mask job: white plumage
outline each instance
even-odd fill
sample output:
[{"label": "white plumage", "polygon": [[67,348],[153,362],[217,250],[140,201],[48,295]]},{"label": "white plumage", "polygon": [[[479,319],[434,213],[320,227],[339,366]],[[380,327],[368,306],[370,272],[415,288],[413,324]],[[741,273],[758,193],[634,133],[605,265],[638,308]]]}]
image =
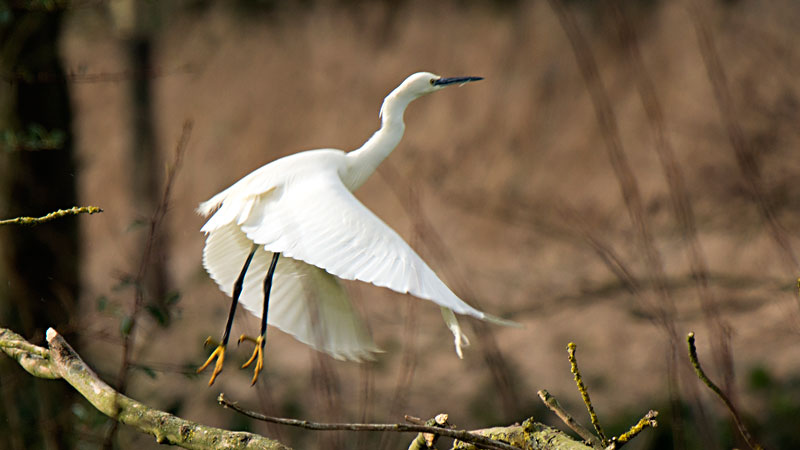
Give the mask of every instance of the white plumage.
[{"label": "white plumage", "polygon": [[461,345],[469,343],[462,334],[453,312],[506,324],[510,323],[490,316],[459,299],[400,236],[354,197],[352,191],[361,186],[399,142],[404,131],[403,114],[406,107],[414,99],[452,84],[474,81],[476,77],[444,78],[428,73],[417,73],[407,79],[387,97],[381,108],[382,126],[361,148],[348,153],[333,149],[310,150],[281,158],[258,169],[201,205],[197,211],[204,215],[213,214],[202,228],[207,235],[202,264],[224,292],[230,296],[243,264],[255,243],[258,247],[245,277],[240,302],[256,316],[260,316],[263,301],[262,280],[274,253],[279,253],[270,296],[268,323],[281,329],[307,345],[341,359],[361,360],[378,351],[336,277],[363,281],[435,302],[442,307],[443,317],[454,335],[457,353],[461,356]]}]

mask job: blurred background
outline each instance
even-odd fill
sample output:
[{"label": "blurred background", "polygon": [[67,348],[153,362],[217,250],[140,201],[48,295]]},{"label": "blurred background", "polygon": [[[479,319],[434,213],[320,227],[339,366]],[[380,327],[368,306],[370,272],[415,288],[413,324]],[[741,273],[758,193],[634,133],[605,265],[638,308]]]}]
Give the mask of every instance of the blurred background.
[{"label": "blurred background", "polygon": [[[215,404],[218,393],[267,414],[330,422],[402,422],[403,413],[425,418],[447,411],[452,422],[469,429],[508,424],[528,418],[559,425],[535,395],[545,388],[588,425],[567,361],[566,343],[578,344],[578,360],[601,421],[609,434],[619,435],[650,409],[659,409],[659,428],[644,432],[630,447],[654,449],[741,448],[745,445],[718,399],[696,381],[686,356],[685,334],[696,332],[700,358],[710,376],[731,396],[757,440],[768,448],[800,448],[796,427],[800,406],[800,302],[797,291],[800,214],[800,46],[800,3],[790,0],[759,3],[744,1],[371,1],[43,1],[0,1],[0,217],[36,216],[78,204],[103,207],[103,214],[59,220],[33,228],[0,227],[0,323],[41,346],[48,325],[62,333],[101,377],[138,401],[204,424],[265,434],[296,448],[406,448],[413,436],[298,431],[254,422]],[[221,334],[230,303],[201,268],[202,221],[193,208],[250,171],[278,157],[312,148],[357,149],[378,127],[381,100],[409,74],[424,70],[447,76],[480,75],[486,80],[420,99],[407,109],[405,139],[356,196],[409,242],[458,295],[478,308],[525,325],[517,330],[462,320],[473,344],[460,361],[435,305],[363,283],[346,285],[384,354],[367,364],[335,361],[270,328],[264,373],[256,387],[249,387],[250,371],[237,370],[251,349],[230,347],[225,370],[212,388],[194,371],[208,356],[203,339]],[[0,449],[158,449],[153,438],[113,424],[59,381],[35,380],[6,357],[0,358]],[[258,321],[240,310],[232,334],[258,331]]]}]

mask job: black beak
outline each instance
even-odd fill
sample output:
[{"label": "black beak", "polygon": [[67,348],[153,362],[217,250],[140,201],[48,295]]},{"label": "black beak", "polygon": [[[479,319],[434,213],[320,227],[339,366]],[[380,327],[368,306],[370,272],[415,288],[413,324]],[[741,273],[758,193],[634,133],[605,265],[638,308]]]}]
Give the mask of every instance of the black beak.
[{"label": "black beak", "polygon": [[433,84],[439,86],[444,86],[454,84],[462,84],[470,82],[482,80],[484,77],[459,77],[443,78],[445,77],[435,80]]}]

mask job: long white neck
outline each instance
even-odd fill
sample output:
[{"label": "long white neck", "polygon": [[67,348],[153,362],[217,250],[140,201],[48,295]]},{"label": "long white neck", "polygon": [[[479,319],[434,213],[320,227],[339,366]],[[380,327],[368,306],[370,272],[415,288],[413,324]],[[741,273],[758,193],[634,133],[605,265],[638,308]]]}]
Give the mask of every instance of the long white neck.
[{"label": "long white neck", "polygon": [[381,128],[377,131],[359,148],[350,152],[346,155],[347,161],[346,173],[342,175],[344,184],[352,191],[361,186],[375,171],[380,163],[391,153],[401,140],[405,129],[403,118],[404,112],[407,107],[416,97],[401,94],[397,88],[384,99],[380,114],[382,121]]}]

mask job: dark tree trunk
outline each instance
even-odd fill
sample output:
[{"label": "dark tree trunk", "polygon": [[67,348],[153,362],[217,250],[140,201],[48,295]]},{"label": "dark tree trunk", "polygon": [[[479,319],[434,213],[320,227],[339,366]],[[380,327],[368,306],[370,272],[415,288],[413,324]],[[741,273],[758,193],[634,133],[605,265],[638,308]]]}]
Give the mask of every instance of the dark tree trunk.
[{"label": "dark tree trunk", "polygon": [[[124,45],[131,75],[129,86],[130,91],[131,123],[130,157],[134,175],[132,189],[136,219],[147,225],[141,229],[141,249],[147,248],[146,241],[150,234],[150,222],[161,201],[165,171],[158,145],[157,115],[155,111],[153,78],[154,20],[158,6],[148,3],[135,2],[125,14],[115,20],[125,24],[118,31]],[[170,311],[168,305],[170,283],[167,265],[168,258],[166,228],[162,226],[154,236],[155,240],[151,246],[143,280],[144,298],[145,305],[154,318],[164,327],[170,324]]]},{"label": "dark tree trunk", "polygon": [[[146,222],[151,218],[161,199],[164,170],[157,145],[153,100],[152,65],[152,39],[147,31],[139,31],[126,41],[129,62],[133,76],[131,81],[132,131],[131,153],[134,167],[133,191],[135,198],[137,215]],[[167,303],[169,284],[167,269],[167,256],[163,226],[156,237],[156,242],[152,247],[144,284],[147,304],[162,325],[167,326],[170,320],[170,313]],[[141,248],[145,248],[149,229],[146,226],[142,236]],[[146,6],[137,5],[136,14],[144,16]]]},{"label": "dark tree trunk", "polygon": [[[76,205],[75,168],[71,135],[71,114],[66,81],[58,53],[62,16],[60,12],[31,11],[12,8],[0,24],[0,131],[2,146],[0,153],[0,217],[33,216]],[[69,217],[32,227],[12,225],[0,228],[0,323],[18,331],[34,343],[42,344],[47,327],[53,326],[70,341],[75,342],[77,301],[79,289],[79,251],[77,218]],[[73,424],[71,406],[76,397],[65,383],[33,379],[5,358],[0,364],[0,448],[19,449],[63,449],[71,447]]]}]

